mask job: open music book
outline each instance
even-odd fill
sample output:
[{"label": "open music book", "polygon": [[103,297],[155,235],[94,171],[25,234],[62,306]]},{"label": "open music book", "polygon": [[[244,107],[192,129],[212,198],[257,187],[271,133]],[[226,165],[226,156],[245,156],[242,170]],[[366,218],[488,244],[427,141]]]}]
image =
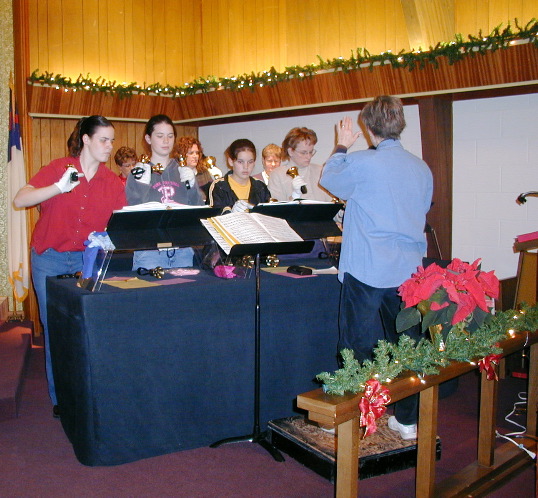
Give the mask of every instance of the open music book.
[{"label": "open music book", "polygon": [[226,254],[229,254],[233,246],[239,244],[257,244],[281,242],[300,242],[304,240],[289,226],[286,220],[256,213],[232,213],[206,219],[199,219]]}]

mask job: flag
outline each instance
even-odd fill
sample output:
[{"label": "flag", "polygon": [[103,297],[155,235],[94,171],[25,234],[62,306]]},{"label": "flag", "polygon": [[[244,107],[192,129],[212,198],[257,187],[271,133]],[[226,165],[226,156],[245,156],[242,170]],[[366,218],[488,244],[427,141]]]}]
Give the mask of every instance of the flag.
[{"label": "flag", "polygon": [[9,130],[8,161],[7,167],[8,199],[9,204],[7,225],[8,231],[8,261],[9,281],[12,286],[14,298],[19,302],[24,301],[28,294],[29,284],[28,243],[27,237],[26,214],[26,209],[16,209],[12,203],[14,197],[20,188],[27,184],[26,179],[18,112],[15,101],[14,86],[10,80]]}]

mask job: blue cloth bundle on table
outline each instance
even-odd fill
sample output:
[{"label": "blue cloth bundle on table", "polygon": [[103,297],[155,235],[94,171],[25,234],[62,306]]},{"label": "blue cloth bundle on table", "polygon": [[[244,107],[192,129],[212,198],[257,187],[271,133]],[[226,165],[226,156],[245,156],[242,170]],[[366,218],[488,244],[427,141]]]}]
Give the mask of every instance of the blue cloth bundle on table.
[{"label": "blue cloth bundle on table", "polygon": [[108,250],[113,251],[115,247],[108,235],[107,232],[94,232],[89,233],[88,239],[84,243],[86,248],[83,254],[83,261],[82,278],[92,278],[95,263],[99,250]]}]

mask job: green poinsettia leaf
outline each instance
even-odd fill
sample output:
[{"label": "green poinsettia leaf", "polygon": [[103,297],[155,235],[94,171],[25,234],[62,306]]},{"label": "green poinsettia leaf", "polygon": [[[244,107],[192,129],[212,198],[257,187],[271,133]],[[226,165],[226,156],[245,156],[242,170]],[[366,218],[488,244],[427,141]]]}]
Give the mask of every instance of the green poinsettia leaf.
[{"label": "green poinsettia leaf", "polygon": [[420,312],[414,307],[409,307],[401,310],[398,314],[396,318],[396,328],[397,332],[402,332],[416,325],[420,322],[421,316]]},{"label": "green poinsettia leaf", "polygon": [[491,320],[492,315],[488,312],[486,312],[481,309],[477,307],[472,313],[472,317],[468,324],[466,328],[470,332],[474,332],[484,325],[487,321]]},{"label": "green poinsettia leaf", "polygon": [[439,310],[431,311],[431,310],[423,317],[422,326],[422,333],[426,332],[430,326],[437,325],[443,325],[443,328],[446,329],[456,309],[456,305],[452,303],[446,307]]},{"label": "green poinsettia leaf", "polygon": [[448,295],[444,287],[440,287],[431,297],[428,301],[436,302],[440,304],[446,302],[448,299]]}]

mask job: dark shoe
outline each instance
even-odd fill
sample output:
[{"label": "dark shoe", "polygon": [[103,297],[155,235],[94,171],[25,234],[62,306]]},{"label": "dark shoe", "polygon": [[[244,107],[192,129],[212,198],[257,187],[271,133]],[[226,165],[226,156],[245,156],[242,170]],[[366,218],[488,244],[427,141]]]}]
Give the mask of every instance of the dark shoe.
[{"label": "dark shoe", "polygon": [[53,418],[60,418],[60,410],[58,405],[54,405],[53,408]]}]

